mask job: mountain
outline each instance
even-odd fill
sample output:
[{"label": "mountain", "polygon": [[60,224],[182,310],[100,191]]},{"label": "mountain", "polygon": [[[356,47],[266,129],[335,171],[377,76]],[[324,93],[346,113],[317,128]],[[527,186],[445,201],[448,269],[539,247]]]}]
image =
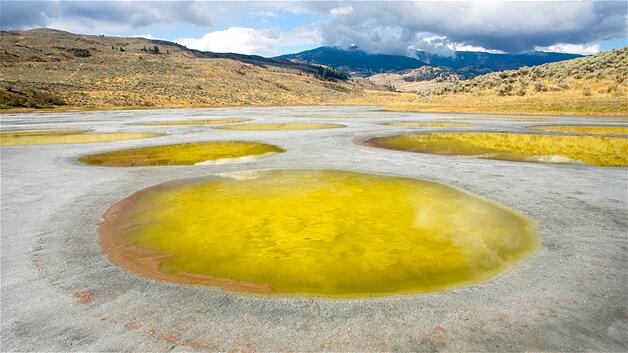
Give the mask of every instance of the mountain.
[{"label": "mountain", "polygon": [[146,39],[72,34],[68,32],[49,29],[36,29],[24,31],[0,31],[1,48],[0,55],[0,107],[42,107],[65,104],[69,106],[98,108],[127,107],[251,105],[310,104],[340,100],[359,95],[362,89],[353,82],[332,79],[333,72],[318,66],[293,62],[281,59],[229,53],[225,54],[197,51],[172,42]]},{"label": "mountain", "polygon": [[286,59],[294,62],[324,65],[348,71],[363,76],[369,76],[374,74],[412,70],[426,65],[440,67],[445,67],[453,69],[462,77],[469,78],[490,72],[515,69],[525,66],[533,66],[581,57],[581,55],[549,52],[535,52],[516,54],[499,54],[483,52],[459,51],[452,56],[441,56],[421,51],[416,51],[416,59],[402,55],[370,54],[356,48],[345,49],[338,47],[323,46],[318,48],[293,54],[281,55],[277,59]]},{"label": "mountain", "polygon": [[439,66],[448,67],[456,70],[461,74],[470,77],[496,71],[511,70],[526,66],[534,66],[548,63],[562,61],[581,57],[583,55],[551,52],[542,52],[538,51],[534,52],[517,54],[503,54],[482,52],[466,51],[457,51],[451,56],[440,56],[422,51],[417,51],[416,55],[418,59],[432,66]]},{"label": "mountain", "polygon": [[317,48],[297,53],[284,55],[277,57],[279,59],[285,59],[295,62],[324,65],[340,69],[363,76],[368,76],[376,73],[401,71],[405,70],[414,69],[425,65],[426,64],[416,59],[400,55],[374,54],[370,54],[358,49],[343,49],[339,47],[332,47],[324,46]]}]

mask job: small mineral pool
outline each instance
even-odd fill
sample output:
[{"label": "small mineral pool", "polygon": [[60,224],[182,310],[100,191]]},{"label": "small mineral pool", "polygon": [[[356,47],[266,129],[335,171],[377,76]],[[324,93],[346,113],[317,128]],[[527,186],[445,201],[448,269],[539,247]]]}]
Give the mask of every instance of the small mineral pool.
[{"label": "small mineral pool", "polygon": [[540,130],[556,132],[573,133],[592,135],[628,135],[628,126],[617,125],[615,126],[609,126],[611,125],[604,126],[596,125],[598,126],[590,125],[548,125],[544,126],[537,126],[533,128]]},{"label": "small mineral pool", "polygon": [[189,165],[209,163],[219,160],[259,156],[267,154],[285,152],[279,147],[274,145],[256,142],[236,141],[212,141],[208,142],[202,142],[154,146],[128,149],[88,155],[80,158],[81,163],[103,166],[127,167],[138,166],[183,165]]},{"label": "small mineral pool", "polygon": [[15,131],[4,131],[0,132],[0,146],[29,145],[58,144],[76,144],[106,142],[139,139],[154,137],[164,135],[159,133],[139,132],[125,132],[103,133],[96,133],[85,130],[17,130]]},{"label": "small mineral pool", "polygon": [[390,149],[423,153],[469,156],[491,159],[517,161],[576,164],[586,164],[599,166],[620,167],[628,166],[628,139],[619,137],[593,136],[576,136],[506,133],[490,133],[412,133],[372,138],[366,141],[366,144]]},{"label": "small mineral pool", "polygon": [[450,127],[454,128],[461,127],[469,127],[475,125],[467,123],[447,122],[427,122],[405,121],[401,122],[394,122],[384,123],[384,125],[392,126],[405,127],[428,127],[432,128],[445,127]]},{"label": "small mineral pool", "polygon": [[341,128],[346,126],[341,124],[325,123],[255,123],[251,124],[246,124],[228,125],[219,127],[220,129],[235,130],[299,130],[320,129]]},{"label": "small mineral pool", "polygon": [[163,121],[156,121],[137,123],[136,125],[161,126],[175,126],[182,125],[180,126],[195,125],[215,125],[235,123],[241,123],[251,121],[251,119],[246,119],[230,118],[228,119],[214,119],[192,120],[185,120]]},{"label": "small mineral pool", "polygon": [[192,283],[263,294],[345,297],[375,296],[433,291],[484,281],[508,269],[531,254],[536,249],[539,239],[533,224],[529,219],[500,205],[446,185],[424,180],[341,171],[276,170],[238,173],[209,178],[170,182],[139,191],[111,207],[104,216],[100,229],[102,247],[112,261],[128,269],[150,277],[181,283]]}]

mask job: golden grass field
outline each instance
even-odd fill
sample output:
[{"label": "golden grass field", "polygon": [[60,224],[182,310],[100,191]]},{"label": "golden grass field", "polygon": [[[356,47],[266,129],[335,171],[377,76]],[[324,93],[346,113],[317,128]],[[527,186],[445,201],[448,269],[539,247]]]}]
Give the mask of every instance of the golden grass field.
[{"label": "golden grass field", "polygon": [[385,104],[384,108],[389,111],[412,112],[431,112],[509,114],[560,115],[628,115],[628,99],[626,95],[600,93],[593,96],[585,96],[578,89],[565,92],[546,92],[524,96],[499,96],[492,94],[482,95],[469,93],[423,97],[417,97],[411,102],[398,101]]}]

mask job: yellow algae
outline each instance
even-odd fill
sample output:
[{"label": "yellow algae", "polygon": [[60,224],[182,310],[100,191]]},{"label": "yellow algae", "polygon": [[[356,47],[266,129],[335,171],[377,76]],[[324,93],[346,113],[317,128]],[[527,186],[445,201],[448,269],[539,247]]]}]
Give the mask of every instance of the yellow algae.
[{"label": "yellow algae", "polygon": [[384,125],[392,126],[405,127],[467,127],[474,126],[473,124],[463,123],[438,122],[428,122],[406,121],[401,122],[393,122],[385,123]]},{"label": "yellow algae", "polygon": [[423,153],[472,156],[483,158],[503,160],[577,164],[584,164],[615,167],[628,166],[628,139],[616,137],[596,136],[574,136],[531,134],[505,133],[413,133],[373,138],[365,143],[391,149]]},{"label": "yellow algae", "polygon": [[168,183],[142,190],[112,206],[101,224],[101,245],[110,258],[121,266],[150,277],[182,283],[192,283],[266,294],[342,297],[376,296],[434,291],[483,281],[508,269],[531,254],[536,249],[539,239],[534,226],[530,220],[500,205],[446,185],[424,180],[340,171],[274,170]]},{"label": "yellow algae", "polygon": [[345,127],[345,125],[328,123],[255,123],[251,124],[243,124],[222,126],[218,128],[224,129],[233,130],[296,130],[319,129],[340,128]]},{"label": "yellow algae", "polygon": [[125,132],[103,133],[94,133],[87,130],[20,130],[18,131],[4,131],[0,132],[0,146],[29,145],[52,144],[76,144],[106,142],[139,139],[154,137],[163,135],[163,134],[143,132]]},{"label": "yellow algae", "polygon": [[628,126],[623,126],[619,125],[615,126],[611,126],[573,125],[553,125],[551,126],[536,126],[535,129],[546,131],[558,132],[573,133],[578,133],[592,135],[628,135]]},{"label": "yellow algae", "polygon": [[192,120],[184,120],[162,121],[156,121],[137,123],[136,125],[161,126],[166,126],[189,125],[216,125],[234,123],[240,123],[250,121],[253,119],[246,119],[232,118],[234,119],[228,118],[230,119],[214,119]]},{"label": "yellow algae", "polygon": [[89,155],[81,157],[80,161],[87,164],[106,166],[119,166],[123,167],[136,166],[181,165],[189,165],[218,160],[254,156],[258,156],[269,153],[279,153],[285,151],[279,147],[274,145],[255,142],[237,141],[211,141],[205,142],[152,146],[120,150]]}]

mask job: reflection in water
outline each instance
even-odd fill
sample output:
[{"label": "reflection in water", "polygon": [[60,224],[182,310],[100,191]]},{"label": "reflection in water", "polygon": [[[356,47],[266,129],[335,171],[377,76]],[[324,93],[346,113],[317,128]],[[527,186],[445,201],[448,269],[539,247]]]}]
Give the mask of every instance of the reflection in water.
[{"label": "reflection in water", "polygon": [[255,142],[235,141],[212,141],[206,142],[154,146],[128,149],[89,155],[79,158],[82,163],[105,166],[147,166],[170,165],[190,165],[224,159],[257,156],[269,153],[280,153],[285,151],[279,147],[274,145]]},{"label": "reflection in water", "polygon": [[0,132],[0,146],[25,145],[56,144],[76,144],[89,143],[106,142],[147,138],[152,137],[161,136],[163,134],[142,132],[128,132],[106,133],[90,133],[86,130],[21,130],[17,131],[6,131]]},{"label": "reflection in water", "polygon": [[599,136],[572,136],[502,133],[412,133],[368,139],[365,143],[380,147],[413,152],[470,156],[492,159],[518,161],[527,161],[553,163],[586,164],[601,166],[628,166],[628,139]]},{"label": "reflection in water", "polygon": [[421,180],[338,171],[263,171],[226,177],[170,183],[143,190],[113,206],[107,213],[101,228],[101,244],[111,259],[125,267],[152,277],[178,282],[203,284],[235,290],[263,293],[349,297],[432,291],[482,281],[503,271],[529,255],[537,246],[538,238],[533,225],[528,219],[494,203],[442,184]]}]

